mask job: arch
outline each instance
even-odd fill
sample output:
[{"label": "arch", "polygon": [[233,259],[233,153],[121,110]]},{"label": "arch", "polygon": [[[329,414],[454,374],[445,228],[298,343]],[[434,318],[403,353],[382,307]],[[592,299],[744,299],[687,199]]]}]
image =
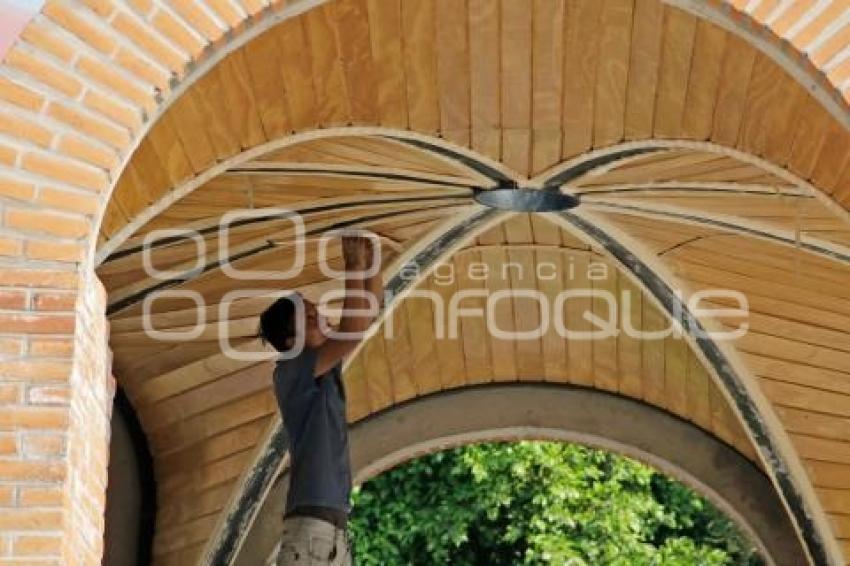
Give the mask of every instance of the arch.
[{"label": "arch", "polygon": [[[168,106],[211,69],[221,69],[225,56],[273,23],[288,21],[314,5],[306,1],[263,9],[265,2],[247,1],[230,14],[191,1],[173,8],[153,2],[148,9],[96,1],[72,5],[51,1],[22,34],[25,40],[4,57],[2,90],[4,138],[0,141],[0,172],[3,176],[4,230],[0,248],[11,267],[1,270],[2,281],[10,293],[10,324],[21,332],[5,347],[15,358],[4,367],[13,380],[28,384],[34,372],[50,382],[17,393],[19,401],[51,416],[49,429],[68,441],[66,461],[44,472],[53,484],[47,490],[66,490],[64,501],[97,501],[106,481],[103,475],[111,389],[105,345],[107,331],[101,316],[106,299],[92,270],[97,228],[105,217],[101,209],[118,200],[111,190],[132,175],[132,157],[150,155],[143,140],[162,135]],[[802,140],[829,139],[791,157],[791,169],[833,195],[835,201],[845,206],[849,195],[841,171],[846,170],[846,122],[822,109],[820,99],[805,97],[805,109],[814,119],[797,131]],[[97,536],[84,536],[101,530],[98,514],[58,503],[54,493],[46,523],[66,535],[69,542],[53,553],[67,552],[89,562],[97,562]],[[757,127],[742,140],[755,153],[762,153],[764,140]],[[533,135],[534,127],[508,128],[507,143],[524,145],[525,129]],[[783,84],[801,95],[806,90],[792,80]],[[484,145],[503,134],[485,130]],[[769,61],[760,68],[769,77],[774,70]],[[464,133],[446,130],[447,138]],[[652,135],[667,135],[665,126]],[[433,131],[414,123],[412,129]],[[752,125],[769,121],[755,117]],[[543,129],[541,139],[552,133]]]},{"label": "arch", "polygon": [[[608,392],[549,383],[489,383],[434,393],[395,405],[354,424],[351,429],[352,460],[356,485],[390,468],[422,455],[475,442],[538,440],[574,442],[607,450],[640,460],[673,477],[705,496],[739,524],[771,564],[798,564],[806,561],[781,504],[766,477],[747,459],[695,426],[648,405]],[[262,563],[272,550],[279,537],[279,520],[287,486],[288,473],[285,469],[272,488],[242,547],[233,550],[236,565]]]}]

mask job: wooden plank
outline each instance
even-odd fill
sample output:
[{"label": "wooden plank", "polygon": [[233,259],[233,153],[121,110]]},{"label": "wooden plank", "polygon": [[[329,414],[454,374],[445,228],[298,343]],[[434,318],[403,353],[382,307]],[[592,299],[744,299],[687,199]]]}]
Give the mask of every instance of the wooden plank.
[{"label": "wooden plank", "polygon": [[349,122],[350,116],[347,86],[342,66],[341,55],[329,5],[324,4],[308,11],[304,15],[310,47],[309,51],[316,98],[318,124],[322,126],[342,126]]},{"label": "wooden plank", "polygon": [[658,32],[663,27],[663,4],[655,0],[635,0],[626,106],[624,125],[624,137],[629,140],[644,139],[652,136],[654,119],[655,98],[660,58],[662,34]]},{"label": "wooden plank", "polygon": [[339,0],[331,5],[335,15],[335,23],[349,100],[350,116],[353,124],[374,125],[378,120],[377,104],[377,90],[375,86],[376,75],[371,54],[371,44],[367,0]]},{"label": "wooden plank", "polygon": [[[446,327],[446,332],[436,336],[434,342],[439,368],[438,376],[443,388],[448,389],[461,386],[465,381],[466,370],[462,338],[448,338],[447,326],[448,322],[443,322]],[[441,298],[442,321],[448,321],[450,301],[457,291],[457,283],[454,277],[443,281],[447,284],[441,284],[433,277],[429,277],[425,288],[436,293]]]},{"label": "wooden plank", "polygon": [[756,52],[745,40],[735,35],[729,35],[727,41],[727,46],[724,54],[723,65],[715,110],[711,139],[721,145],[734,146],[738,138],[750,77],[754,63]]},{"label": "wooden plank", "polygon": [[238,134],[232,129],[230,122],[226,117],[229,111],[225,99],[221,82],[220,72],[211,72],[202,76],[184,96],[193,96],[194,104],[201,116],[204,124],[207,136],[215,149],[216,159],[221,160],[231,157],[240,150]]},{"label": "wooden plank", "polygon": [[655,112],[654,133],[656,137],[669,138],[679,137],[681,133],[694,40],[696,33],[696,17],[684,11],[665,7],[662,47]]},{"label": "wooden plank", "polygon": [[622,307],[620,319],[620,333],[617,340],[617,351],[618,361],[617,366],[619,370],[618,389],[620,393],[640,400],[643,395],[643,375],[641,338],[634,336],[630,336],[625,330],[627,324],[633,331],[639,331],[643,326],[642,314],[644,298],[641,290],[636,283],[621,273],[618,279],[618,294]]},{"label": "wooden plank", "polygon": [[282,56],[275,28],[259,36],[244,47],[245,53],[245,61],[247,65],[257,111],[265,134],[268,139],[275,139],[288,133],[292,128],[292,122],[289,115],[287,96],[284,80],[279,62],[287,57]]},{"label": "wooden plank", "polygon": [[620,142],[624,136],[625,113],[633,20],[634,0],[604,0],[601,16],[601,36],[599,40],[599,64],[596,76],[594,114],[593,147],[600,148]]},{"label": "wooden plank", "polygon": [[502,133],[502,152],[501,161],[521,175],[527,176],[530,172],[532,85],[531,79],[532,59],[531,55],[532,43],[532,12],[527,4],[510,0],[501,0],[501,50],[500,54]]},{"label": "wooden plank", "polygon": [[170,117],[171,113],[166,113],[151,130],[147,137],[166,175],[169,187],[175,187],[193,176],[193,170],[182,143],[178,137],[175,124]]},{"label": "wooden plank", "polygon": [[[593,360],[593,374],[595,387],[602,390],[614,392],[619,390],[618,340],[617,335],[608,337],[600,337],[593,339],[591,344]],[[621,305],[620,298],[617,292],[618,284],[618,271],[615,265],[608,263],[607,277],[592,280],[592,288],[596,295],[592,301],[592,313],[599,321],[613,321],[616,329],[616,322]],[[593,325],[594,332],[602,332],[605,328],[605,322]],[[613,298],[613,304],[609,304],[607,297]]]},{"label": "wooden plank", "polygon": [[738,146],[745,151],[760,156],[765,156],[778,165],[783,165],[790,154],[789,140],[793,131],[793,117],[797,108],[795,81],[788,77],[782,68],[767,56],[760,54],[756,57],[748,90],[746,103],[738,142]]},{"label": "wooden plank", "polygon": [[[567,366],[567,344],[554,323],[556,318],[561,314],[554,311],[554,303],[557,295],[565,288],[564,281],[564,256],[570,253],[569,250],[539,249],[535,253],[538,264],[538,289],[549,299],[550,311],[550,327],[541,340],[541,350],[543,366],[543,377],[550,381],[565,382],[567,378],[565,370]],[[535,229],[535,238],[540,237]],[[540,219],[537,215],[533,219]]]},{"label": "wooden plank", "polygon": [[702,363],[693,351],[689,350],[687,356],[686,398],[687,406],[686,412],[689,419],[702,428],[711,431],[711,411],[710,396],[711,378]]},{"label": "wooden plank", "polygon": [[218,74],[221,90],[215,93],[219,101],[218,107],[221,112],[217,118],[230,121],[230,130],[235,134],[242,149],[248,149],[267,141],[258,113],[243,51],[237,50],[230,54],[210,71],[210,74]]},{"label": "wooden plank", "polygon": [[[514,340],[501,340],[493,331],[491,326],[488,338],[490,342],[490,360],[494,381],[514,381],[518,378],[516,349],[517,345]],[[508,262],[508,252],[496,247],[488,247],[480,250],[480,259],[487,267],[487,274],[486,287],[490,296],[505,289],[511,289],[510,276],[505,277],[502,266]],[[496,304],[493,318],[491,322],[498,330],[511,331],[515,328],[514,302],[510,300],[501,300]]]},{"label": "wooden plank", "polygon": [[850,439],[850,418],[823,414],[810,410],[785,407],[777,404],[774,409],[788,432],[799,434],[805,434],[822,438],[828,438],[842,440]]},{"label": "wooden plank", "polygon": [[282,75],[284,88],[286,94],[284,99],[288,109],[287,114],[292,130],[303,130],[313,127],[317,124],[316,100],[318,95],[314,92],[313,71],[311,66],[310,49],[303,19],[299,18],[285,21],[275,29],[279,47],[279,57],[276,62],[278,69],[270,72]]},{"label": "wooden plank", "polygon": [[665,362],[665,406],[672,412],[684,418],[688,417],[687,406],[687,394],[688,346],[684,339],[677,337],[675,333],[664,340]]},{"label": "wooden plank", "polygon": [[500,24],[499,3],[492,0],[469,0],[469,50],[471,63],[470,77],[472,148],[483,155],[497,160],[501,157],[500,68],[499,58],[500,48],[499,28]]},{"label": "wooden plank", "polygon": [[409,336],[412,367],[412,376],[419,394],[425,394],[441,390],[442,385],[437,355],[435,349],[434,338],[437,334],[436,318],[434,301],[427,297],[415,297],[404,300],[404,325]]},{"label": "wooden plank", "polygon": [[798,120],[792,137],[791,156],[788,162],[788,168],[804,179],[809,179],[814,169],[823,144],[826,140],[826,134],[832,126],[832,119],[813,96],[809,95],[804,97],[801,103],[801,115],[805,116],[805,120]]},{"label": "wooden plank", "polygon": [[206,134],[205,125],[195,102],[195,97],[187,93],[176,100],[173,105],[166,113],[173,122],[175,130],[179,138],[188,159],[195,173],[200,173],[215,163],[215,152]]},{"label": "wooden plank", "polygon": [[[665,354],[665,343],[664,339],[652,337],[646,337],[641,341],[643,377],[643,399],[652,404],[663,407],[667,407],[665,377],[667,373],[665,367],[667,358]],[[649,300],[642,300],[642,318],[644,331],[656,333],[665,330],[669,324],[667,320]]]},{"label": "wooden plank", "polygon": [[370,403],[369,389],[364,368],[364,359],[361,354],[353,358],[347,365],[344,372],[344,385],[346,393],[346,403],[347,419],[349,423],[354,423],[371,414],[372,410]]},{"label": "wooden plank", "polygon": [[[459,326],[462,340],[466,369],[466,382],[471,383],[489,382],[492,378],[492,370],[488,334],[485,322],[486,310],[486,298],[470,296],[457,302],[460,321]],[[470,278],[470,263],[481,261],[480,256],[477,252],[473,251],[459,256],[454,259],[455,271],[457,278],[458,291],[479,289],[483,290],[486,283]],[[482,314],[472,314],[462,317],[460,313],[463,309],[480,309]]]},{"label": "wooden plank", "polygon": [[561,153],[561,104],[563,84],[564,16],[565,0],[534,0],[532,11],[533,15],[532,54],[532,127],[531,175],[536,175],[559,162]]},{"label": "wooden plank", "polygon": [[392,405],[394,396],[392,376],[387,362],[382,339],[366,341],[359,355],[363,357],[364,373],[366,380],[369,398],[369,402],[372,412],[379,411]]},{"label": "wooden plank", "polygon": [[814,460],[808,460],[803,463],[815,487],[827,488],[846,489],[850,488],[850,464],[833,463]]},{"label": "wooden plank", "polygon": [[469,9],[466,0],[436,0],[436,27],[437,67],[439,91],[440,131],[445,139],[462,146],[469,146],[471,122],[470,64],[468,31],[469,27]]},{"label": "wooden plank", "polygon": [[[518,336],[515,340],[515,349],[517,377],[521,380],[541,380],[544,375],[541,340],[539,336],[528,339],[520,339],[521,333],[531,331],[536,331],[541,327],[542,305],[534,299],[526,297],[515,296],[511,299],[514,315],[514,330]],[[507,258],[510,263],[516,265],[520,269],[510,269],[510,288],[512,292],[525,291],[537,292],[538,288],[535,271],[536,259],[533,251],[508,251]]]},{"label": "wooden plank", "polygon": [[705,20],[698,20],[694,42],[693,59],[689,76],[685,109],[682,121],[682,132],[685,137],[697,140],[705,140],[710,139],[718,90],[722,69],[723,57],[727,44],[727,32]]},{"label": "wooden plank", "polygon": [[600,22],[602,3],[597,0],[578,0],[568,3],[564,20],[565,25],[564,82],[562,121],[563,136],[561,154],[562,159],[568,159],[584,152],[592,147],[593,139],[594,95],[599,52]]},{"label": "wooden plank", "polygon": [[850,395],[829,391],[824,391],[791,383],[761,378],[760,384],[766,395],[774,402],[783,406],[793,408],[815,410],[820,413],[843,417],[850,415]]},{"label": "wooden plank", "polygon": [[437,133],[440,128],[440,114],[437,78],[437,67],[435,39],[435,11],[434,0],[419,0],[415,2],[402,2],[402,25],[404,41],[404,56],[409,127],[415,130],[424,133]]},{"label": "wooden plank", "polygon": [[[593,369],[592,342],[586,338],[582,339],[570,338],[567,343],[568,367],[568,378],[571,383],[589,386],[593,386]],[[566,301],[564,317],[566,328],[572,333],[586,333],[592,330],[591,324],[584,318],[585,313],[592,312],[592,304],[589,298],[578,297]],[[592,289],[588,276],[588,270],[592,255],[584,253],[576,253],[571,255],[568,262],[570,269],[566,270],[565,277],[565,288],[580,290]]]},{"label": "wooden plank", "polygon": [[377,105],[380,124],[387,127],[406,128],[408,123],[406,99],[401,18],[401,0],[368,0],[368,15],[370,26],[370,34],[374,71],[377,83]]}]

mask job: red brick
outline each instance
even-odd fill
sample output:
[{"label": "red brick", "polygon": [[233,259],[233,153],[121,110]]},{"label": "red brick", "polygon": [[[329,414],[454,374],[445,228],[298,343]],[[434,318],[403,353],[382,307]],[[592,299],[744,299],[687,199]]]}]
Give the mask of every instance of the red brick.
[{"label": "red brick", "polygon": [[116,15],[112,25],[147,53],[165,65],[174,72],[183,73],[187,62],[183,58],[180,53],[163,41],[146,25],[122,12]]},{"label": "red brick", "polygon": [[41,11],[59,25],[75,35],[80,39],[105,55],[111,55],[116,48],[116,41],[106,33],[82,17],[71,8],[67,2],[53,0],[46,3]]},{"label": "red brick", "polygon": [[17,438],[16,434],[4,433],[0,435],[0,455],[5,456],[13,456],[18,453]]},{"label": "red brick", "polygon": [[67,42],[65,38],[58,36],[56,30],[37,21],[31,21],[22,32],[22,38],[31,44],[61,60],[67,63],[71,62],[77,50]]},{"label": "red brick", "polygon": [[[0,480],[7,481],[61,481],[65,475],[65,462],[4,460],[0,460]],[[3,528],[3,521],[6,513],[0,513],[0,528]],[[24,530],[24,525],[22,524],[15,530]]]},{"label": "red brick", "polygon": [[76,68],[85,76],[141,107],[153,109],[153,88],[143,89],[130,81],[112,67],[90,57],[84,55],[79,60]]},{"label": "red brick", "polygon": [[0,290],[0,309],[11,310],[23,310],[27,304],[27,296],[25,292],[21,290]]},{"label": "red brick", "polygon": [[29,487],[21,486],[19,494],[19,502],[22,507],[45,507],[58,506],[62,504],[63,494],[61,487]]},{"label": "red brick", "polygon": [[27,110],[38,112],[41,108],[44,102],[44,96],[28,87],[12,81],[4,77],[0,77],[0,98]]},{"label": "red brick", "polygon": [[18,48],[14,48],[7,53],[5,62],[21,71],[30,75],[40,82],[63,93],[72,98],[76,98],[82,90],[82,83],[70,74]]},{"label": "red brick", "polygon": [[34,153],[25,153],[22,159],[22,166],[25,170],[82,188],[94,191],[103,191],[108,185],[109,179],[106,172],[70,159],[57,156]]},{"label": "red brick", "polygon": [[81,214],[94,215],[100,210],[101,199],[99,195],[48,187],[42,187],[38,197],[38,202],[58,210],[64,210]]},{"label": "red brick", "polygon": [[8,166],[14,166],[16,162],[18,154],[17,150],[5,144],[0,143],[0,164]]},{"label": "red brick", "polygon": [[27,119],[19,115],[14,115],[7,112],[0,112],[0,133],[5,133],[11,137],[24,139],[45,148],[49,147],[54,135],[53,131],[43,126],[32,120]]},{"label": "red brick", "polygon": [[5,507],[9,507],[15,505],[15,488],[12,486],[0,486],[0,506]]},{"label": "red brick", "polygon": [[27,400],[30,405],[68,405],[70,397],[70,391],[68,387],[64,386],[31,386],[27,393]]},{"label": "red brick", "polygon": [[130,135],[126,129],[118,125],[109,122],[105,119],[98,119],[64,104],[54,101],[49,104],[47,114],[67,124],[73,128],[118,149],[122,149],[130,144]]},{"label": "red brick", "polygon": [[63,381],[67,380],[70,372],[70,363],[63,361],[51,361],[27,359],[28,360],[6,361],[0,361],[0,379],[25,379],[43,381],[47,380],[52,381]]},{"label": "red brick", "polygon": [[[62,530],[62,511],[54,510],[9,509],[0,514],[0,529],[7,530],[23,531],[36,530]],[[3,470],[3,465],[7,462],[0,462],[0,470]]]},{"label": "red brick", "polygon": [[57,556],[61,553],[62,541],[61,536],[48,536],[41,535],[37,536],[20,536],[15,539],[13,550],[15,556],[41,556],[48,557]]},{"label": "red brick", "polygon": [[23,351],[24,339],[18,338],[7,337],[5,338],[0,338],[0,354],[15,355],[20,355]]},{"label": "red brick", "polygon": [[114,151],[96,145],[78,136],[71,134],[67,134],[62,136],[58,146],[58,150],[65,155],[76,158],[101,168],[109,170],[117,167],[119,160],[117,155]]},{"label": "red brick", "polygon": [[23,201],[32,201],[35,191],[35,187],[30,183],[14,180],[4,176],[0,176],[0,195],[13,199]]},{"label": "red brick", "polygon": [[0,256],[11,257],[21,256],[23,247],[21,240],[16,239],[0,237]]},{"label": "red brick", "polygon": [[81,238],[87,235],[90,229],[90,223],[86,218],[78,215],[62,215],[36,209],[8,208],[5,213],[4,222],[7,227],[34,233],[41,233],[64,238]]},{"label": "red brick", "polygon": [[21,408],[14,411],[6,411],[0,412],[0,429],[6,430],[27,429],[52,430],[64,430],[67,425],[68,419],[68,410],[65,408],[40,408]]},{"label": "red brick", "polygon": [[8,268],[0,268],[0,286],[25,286],[43,288],[77,289],[79,282],[79,275],[74,271],[66,271],[35,269]]},{"label": "red brick", "polygon": [[70,339],[41,339],[33,337],[29,343],[29,353],[34,356],[55,357],[70,357],[73,352],[73,341]]},{"label": "red brick", "polygon": [[25,253],[26,256],[33,259],[72,262],[82,262],[86,246],[85,242],[55,242],[31,241],[26,244]]},{"label": "red brick", "polygon": [[73,334],[75,323],[75,317],[66,315],[28,314],[22,314],[0,313],[0,327],[7,333],[48,334]]},{"label": "red brick", "polygon": [[49,435],[24,435],[22,445],[24,455],[29,456],[54,457],[65,455],[65,439],[64,435],[51,434]]},{"label": "red brick", "polygon": [[18,383],[0,383],[0,404],[16,404],[20,402],[21,398],[22,386]]},{"label": "red brick", "polygon": [[91,90],[85,96],[83,102],[87,107],[125,127],[129,130],[134,132],[140,130],[142,123],[142,117],[140,111],[136,108],[118,102],[111,97],[97,91]]},{"label": "red brick", "polygon": [[37,310],[50,311],[73,311],[76,304],[77,294],[72,292],[35,292],[33,300],[33,305]]}]

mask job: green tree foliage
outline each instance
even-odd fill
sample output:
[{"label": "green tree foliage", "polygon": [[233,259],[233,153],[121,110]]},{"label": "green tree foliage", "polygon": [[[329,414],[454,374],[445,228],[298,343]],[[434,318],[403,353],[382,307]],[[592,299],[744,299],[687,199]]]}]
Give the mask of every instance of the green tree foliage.
[{"label": "green tree foliage", "polygon": [[607,452],[571,444],[544,442],[478,444],[440,452],[410,462],[382,474],[354,490],[351,526],[357,562],[360,566],[447,564],[464,565],[566,564],[571,565],[684,565],[761,564],[751,545],[717,509],[688,488],[635,461]]}]

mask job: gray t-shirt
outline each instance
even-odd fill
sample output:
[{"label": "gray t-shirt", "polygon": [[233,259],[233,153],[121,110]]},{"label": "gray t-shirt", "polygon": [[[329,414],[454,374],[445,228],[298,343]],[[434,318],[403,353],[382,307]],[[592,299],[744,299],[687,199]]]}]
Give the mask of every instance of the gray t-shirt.
[{"label": "gray t-shirt", "polygon": [[351,476],[344,389],[339,364],[319,378],[313,376],[317,355],[314,349],[306,349],[298,356],[289,360],[279,360],[274,371],[273,381],[277,400],[290,441],[290,484],[286,503],[285,512],[304,505],[328,507],[349,513],[351,509],[349,499],[351,488]]}]

